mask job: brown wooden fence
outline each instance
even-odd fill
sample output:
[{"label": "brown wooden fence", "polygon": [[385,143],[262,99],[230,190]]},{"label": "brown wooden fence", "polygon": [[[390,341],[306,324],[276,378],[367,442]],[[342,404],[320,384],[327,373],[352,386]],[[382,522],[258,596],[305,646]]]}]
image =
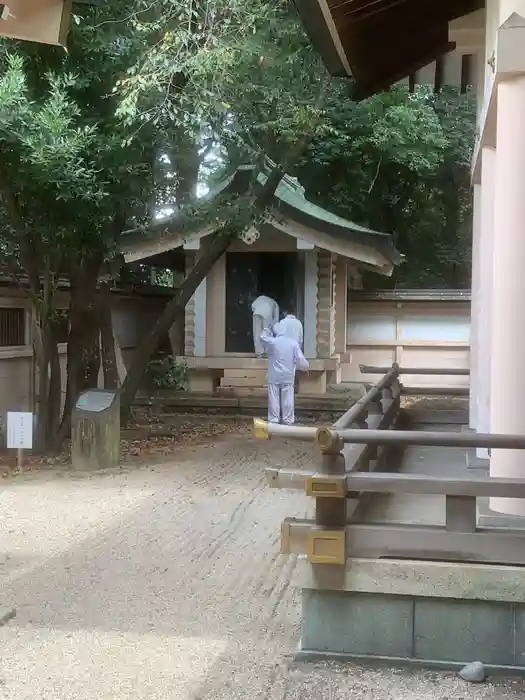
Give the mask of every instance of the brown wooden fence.
[{"label": "brown wooden fence", "polygon": [[[477,528],[477,497],[525,498],[525,479],[507,479],[473,476],[468,478],[395,473],[400,464],[399,451],[410,444],[445,447],[487,447],[495,449],[525,449],[525,436],[405,430],[398,430],[402,389],[399,378],[403,370],[394,364],[369,391],[329,428],[273,425],[259,420],[254,421],[255,435],[260,438],[278,436],[315,441],[320,451],[319,468],[311,472],[280,468],[267,468],[267,477],[271,487],[304,490],[307,495],[315,499],[315,520],[285,519],[281,531],[281,552],[306,555],[311,564],[344,566],[348,558],[403,558],[492,563],[525,564],[525,531],[499,527]],[[379,493],[443,496],[446,503],[446,522],[444,526],[390,523],[371,523],[362,521],[363,505],[369,496]]]}]

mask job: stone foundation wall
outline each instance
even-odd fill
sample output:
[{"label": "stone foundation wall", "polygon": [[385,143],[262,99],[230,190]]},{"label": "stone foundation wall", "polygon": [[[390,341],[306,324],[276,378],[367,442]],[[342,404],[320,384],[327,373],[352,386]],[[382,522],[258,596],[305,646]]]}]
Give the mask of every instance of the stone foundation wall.
[{"label": "stone foundation wall", "polygon": [[344,655],[351,657],[387,658],[450,665],[467,663],[478,660],[490,667],[525,667],[525,604],[505,601],[422,597],[303,589],[302,638],[298,656],[313,657]]}]

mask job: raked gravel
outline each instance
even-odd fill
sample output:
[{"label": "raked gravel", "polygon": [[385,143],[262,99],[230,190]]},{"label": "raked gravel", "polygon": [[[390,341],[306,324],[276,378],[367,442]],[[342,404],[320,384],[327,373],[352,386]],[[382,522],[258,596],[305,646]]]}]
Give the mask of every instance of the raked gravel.
[{"label": "raked gravel", "polygon": [[17,616],[0,630],[0,697],[9,700],[234,700],[241,697],[250,700],[467,700],[522,700],[525,687],[520,681],[473,686],[450,674],[343,666],[294,664],[292,657],[299,635],[299,600],[290,583],[295,561],[278,555],[279,525],[284,516],[305,517],[311,506],[302,494],[268,489],[263,470],[268,464],[310,465],[316,455],[306,446],[282,442],[255,444],[246,436],[230,436],[212,445],[176,449],[170,464],[93,474],[41,473],[4,481],[0,493],[0,605],[16,606]]}]

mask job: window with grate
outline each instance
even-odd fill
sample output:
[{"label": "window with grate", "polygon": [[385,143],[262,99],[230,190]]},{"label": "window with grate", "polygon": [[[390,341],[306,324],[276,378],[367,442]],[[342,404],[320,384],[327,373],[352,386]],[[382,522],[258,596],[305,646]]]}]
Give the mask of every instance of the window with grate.
[{"label": "window with grate", "polygon": [[26,312],[24,308],[0,308],[0,347],[24,346],[26,344],[25,319]]}]

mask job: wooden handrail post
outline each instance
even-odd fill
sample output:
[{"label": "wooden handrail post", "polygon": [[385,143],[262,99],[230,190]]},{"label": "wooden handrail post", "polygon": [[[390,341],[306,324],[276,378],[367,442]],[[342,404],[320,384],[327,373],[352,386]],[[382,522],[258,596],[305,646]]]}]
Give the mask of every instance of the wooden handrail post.
[{"label": "wooden handrail post", "polygon": [[387,411],[392,404],[394,399],[392,387],[389,386],[382,389],[381,396],[381,401],[383,413]]},{"label": "wooden handrail post", "polygon": [[358,429],[368,429],[368,422],[369,408],[370,404],[367,404],[361,411],[357,417],[352,421],[351,428]]},{"label": "wooden handrail post", "polygon": [[[345,499],[337,498],[326,498],[322,497],[316,499],[316,524],[325,527],[343,527],[346,523],[346,503]],[[343,475],[345,472],[345,459],[342,452],[343,444],[338,438],[332,445],[322,452],[319,471],[324,474],[331,475]]]},{"label": "wooden handrail post", "polygon": [[446,530],[451,532],[472,533],[476,532],[477,509],[475,496],[446,495]]},{"label": "wooden handrail post", "polygon": [[383,415],[383,409],[381,399],[378,395],[375,399],[371,400],[368,406],[368,410],[367,423],[372,415],[379,416]]},{"label": "wooden handrail post", "polygon": [[[376,429],[380,426],[383,414],[383,409],[380,397],[378,396],[369,402],[367,412],[367,418],[362,428],[369,429]],[[371,471],[375,469],[378,457],[379,449],[379,445],[368,445],[364,457],[367,463],[367,470]],[[361,427],[356,425],[355,427]]]},{"label": "wooden handrail post", "polygon": [[394,400],[395,400],[399,397],[400,397],[402,390],[402,385],[399,376],[399,374],[396,374],[392,379],[390,385],[390,387],[392,391]]},{"label": "wooden handrail post", "polygon": [[[346,561],[346,521],[347,503],[344,490],[337,496],[319,494],[315,501],[315,527],[310,531],[308,541],[308,559],[311,564],[321,564],[344,565]],[[345,469],[345,459],[342,453],[343,444],[337,434],[333,434],[331,439],[322,448],[321,462],[319,472],[325,476],[324,482],[336,491],[337,483],[344,479]]]}]

